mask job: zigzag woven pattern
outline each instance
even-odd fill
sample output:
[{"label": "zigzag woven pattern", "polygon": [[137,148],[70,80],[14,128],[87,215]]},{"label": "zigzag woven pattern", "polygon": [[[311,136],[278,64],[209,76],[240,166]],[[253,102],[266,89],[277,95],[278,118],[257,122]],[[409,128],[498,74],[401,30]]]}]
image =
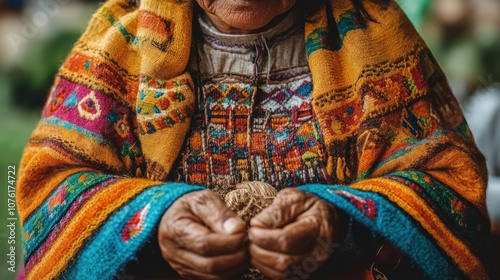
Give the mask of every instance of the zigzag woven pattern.
[{"label": "zigzag woven pattern", "polygon": [[[143,0],[138,7],[136,1],[110,0],[99,8],[87,29],[58,73],[39,123],[24,152],[18,184],[17,202],[24,231],[27,279],[110,279],[133,258],[135,253],[147,242],[163,213],[175,199],[187,192],[203,189],[199,186],[166,182],[188,134],[190,142],[188,155],[203,154],[202,159],[188,162],[194,172],[186,175],[190,182],[206,182],[210,185],[247,179],[280,183],[272,176],[290,176],[293,185],[322,182],[299,187],[334,204],[374,232],[384,237],[399,249],[431,279],[488,279],[484,257],[489,230],[485,204],[486,169],[463,117],[442,73],[423,42],[394,1],[365,1],[365,7],[376,22],[364,22],[360,20],[350,0],[331,0],[332,13],[325,7],[305,23],[305,43],[312,80],[310,84],[297,84],[287,92],[267,88],[268,97],[255,111],[252,125],[272,134],[262,138],[274,145],[259,145],[257,133],[251,140],[251,154],[243,155],[248,147],[247,131],[247,113],[256,90],[245,84],[207,84],[205,90],[213,100],[205,107],[209,145],[200,151],[197,132],[190,130],[191,118],[196,107],[193,83],[186,69],[190,55],[193,10],[191,1],[162,0]],[[274,105],[299,98],[304,86],[313,88],[309,103],[291,102],[285,111],[273,112]],[[292,122],[299,134],[291,136],[274,124],[291,121],[291,117],[310,119],[302,129],[296,120]],[[286,158],[273,158],[273,151],[285,148],[285,155],[297,148],[303,153],[288,162]],[[208,172],[197,172],[206,168],[207,158],[221,161]],[[259,118],[264,110],[272,115],[267,123]],[[242,169],[233,167],[228,162],[241,159]],[[234,139],[234,147],[225,146],[228,134]],[[323,162],[322,168],[307,169],[315,162]],[[262,170],[249,168],[253,165],[262,166]],[[207,174],[216,179],[201,178]]]},{"label": "zigzag woven pattern", "polygon": [[286,187],[294,187],[308,183],[327,182],[325,149],[318,124],[311,106],[311,94],[312,86],[310,78],[307,74],[294,82],[289,83],[290,87],[286,87],[282,81],[276,85],[263,86],[261,91],[254,85],[242,83],[227,84],[220,81],[216,83],[205,83],[204,110],[195,116],[183,158],[181,176],[185,182],[204,185],[217,190],[222,187],[227,189],[243,181],[265,181],[278,189]]}]

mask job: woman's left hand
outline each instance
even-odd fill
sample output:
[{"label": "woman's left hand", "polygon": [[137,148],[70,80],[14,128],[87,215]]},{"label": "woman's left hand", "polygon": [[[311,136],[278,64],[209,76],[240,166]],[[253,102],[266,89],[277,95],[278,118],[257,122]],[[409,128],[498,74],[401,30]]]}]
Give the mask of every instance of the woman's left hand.
[{"label": "woman's left hand", "polygon": [[290,276],[297,276],[301,279],[306,279],[327,259],[332,250],[332,244],[334,237],[334,231],[337,232],[337,218],[333,206],[312,195],[289,187],[279,192],[272,204],[251,220],[249,232],[251,261],[253,266],[257,268],[266,276],[272,279],[283,279]]}]

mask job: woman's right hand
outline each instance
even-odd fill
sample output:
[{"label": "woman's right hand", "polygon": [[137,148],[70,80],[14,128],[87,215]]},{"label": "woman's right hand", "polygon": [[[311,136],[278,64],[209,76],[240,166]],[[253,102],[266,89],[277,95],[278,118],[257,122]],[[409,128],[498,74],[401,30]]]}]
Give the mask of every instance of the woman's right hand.
[{"label": "woman's right hand", "polygon": [[230,210],[215,192],[208,190],[189,193],[176,200],[163,216],[158,229],[158,240],[163,257],[182,277],[190,279],[231,279],[245,271],[249,266],[249,257],[246,247],[246,239],[245,224],[235,213]]}]

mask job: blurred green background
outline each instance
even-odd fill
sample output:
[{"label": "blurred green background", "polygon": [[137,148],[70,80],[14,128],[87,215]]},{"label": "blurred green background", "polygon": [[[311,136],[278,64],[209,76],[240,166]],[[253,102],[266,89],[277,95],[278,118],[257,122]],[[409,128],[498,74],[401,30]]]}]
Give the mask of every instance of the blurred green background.
[{"label": "blurred green background", "polygon": [[[8,184],[7,178],[8,166],[14,165],[18,168],[23,149],[31,133],[37,124],[43,104],[57,69],[69,52],[73,45],[85,28],[93,12],[98,6],[98,2],[66,1],[60,3],[48,0],[27,2],[20,1],[9,3],[0,1],[0,25],[0,183],[0,280],[6,280],[15,279],[16,274],[8,270],[9,264],[7,263],[10,244],[8,244],[9,231],[7,218],[8,214],[7,204]],[[36,14],[44,11],[47,19],[45,24],[39,23],[40,28],[36,27],[25,32],[31,32],[31,37],[27,41],[17,40],[16,35],[23,36],[23,29],[26,25],[26,20],[32,22]],[[16,246],[16,266],[22,259],[22,234],[19,220],[17,220]],[[54,3],[53,7],[46,12],[39,3]]]},{"label": "blurred green background", "polygon": [[[0,197],[0,279],[12,280],[16,275],[7,270],[8,237],[7,218],[7,169],[9,165],[18,165],[24,146],[37,123],[41,109],[55,73],[81,32],[83,31],[98,3],[91,0],[32,0],[0,0]],[[464,106],[476,90],[494,85],[500,81],[500,0],[398,0],[431,48],[447,75],[455,93]],[[32,29],[30,35],[25,41],[16,36],[22,33],[28,22],[38,20],[39,28]],[[21,240],[21,230],[18,220],[16,250],[17,261],[21,260],[22,249]]]}]

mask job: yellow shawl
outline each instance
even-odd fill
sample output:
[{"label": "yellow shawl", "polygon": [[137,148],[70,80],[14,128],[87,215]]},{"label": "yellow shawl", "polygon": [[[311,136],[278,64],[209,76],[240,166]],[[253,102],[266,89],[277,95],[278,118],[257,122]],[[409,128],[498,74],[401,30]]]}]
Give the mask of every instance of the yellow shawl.
[{"label": "yellow shawl", "polygon": [[[189,128],[191,114],[194,107],[193,82],[185,69],[190,54],[193,1],[171,0],[143,0],[138,8],[134,1],[111,0],[102,5],[58,73],[40,122],[27,145],[22,161],[17,195],[20,214],[24,229],[25,259],[28,279],[63,277],[70,279],[109,279],[119,271],[149,239],[163,213],[177,197],[201,187],[165,182]],[[325,7],[305,23],[305,40],[314,87],[313,104],[328,150],[328,172],[335,184],[300,186],[302,190],[314,193],[335,205],[398,248],[431,279],[487,279],[484,256],[489,229],[485,205],[486,172],[483,158],[477,149],[455,99],[452,95],[443,74],[425,45],[395,2],[364,1],[365,8],[376,21],[363,24],[350,0],[330,0],[331,10]],[[159,105],[160,112],[136,113],[136,108]],[[154,98],[160,92],[165,98]]]}]

